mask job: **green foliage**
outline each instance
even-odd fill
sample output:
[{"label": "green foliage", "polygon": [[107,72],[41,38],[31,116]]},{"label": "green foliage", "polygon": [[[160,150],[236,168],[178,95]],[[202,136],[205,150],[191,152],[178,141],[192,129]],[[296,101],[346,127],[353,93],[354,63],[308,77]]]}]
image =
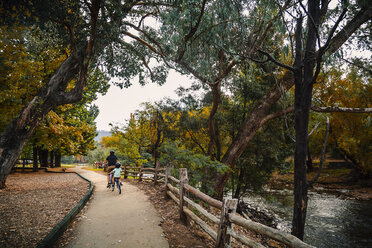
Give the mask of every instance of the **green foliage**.
[{"label": "green foliage", "polygon": [[[176,173],[178,173],[177,169],[182,168],[187,168],[188,170],[189,183],[194,186],[201,187],[201,182],[206,178],[210,175],[205,175],[206,167],[212,174],[221,173],[225,173],[229,171],[228,167],[220,162],[211,160],[210,158],[204,155],[200,154],[196,154],[186,149],[179,143],[170,142],[163,145],[160,150],[161,152],[161,156],[160,163],[163,165],[173,165]],[[209,194],[213,194],[212,182],[208,182],[207,189]]]},{"label": "green foliage", "polygon": [[[372,173],[372,155],[371,151],[372,125],[370,114],[362,113],[329,113],[330,125],[331,129],[330,136],[327,147],[336,149],[342,154],[344,158],[350,159],[353,163],[357,171],[364,177],[371,177]],[[315,88],[315,95],[320,103],[328,106],[371,108],[370,96],[372,95],[371,78],[361,73],[354,69],[349,70],[344,73],[334,68],[322,79],[323,83],[319,85]],[[310,141],[310,146],[316,155],[319,155],[320,147],[324,134],[324,124],[323,127],[318,129],[314,134]],[[320,119],[318,114],[313,114],[313,118]]]},{"label": "green foliage", "polygon": [[74,156],[70,155],[71,156],[62,156],[61,159],[61,163],[66,164],[72,164],[76,161]]},{"label": "green foliage", "polygon": [[98,145],[96,148],[96,149],[89,151],[87,158],[88,162],[90,165],[94,165],[97,162],[103,162],[105,161],[107,156],[108,156],[110,150],[108,149],[106,149]]}]

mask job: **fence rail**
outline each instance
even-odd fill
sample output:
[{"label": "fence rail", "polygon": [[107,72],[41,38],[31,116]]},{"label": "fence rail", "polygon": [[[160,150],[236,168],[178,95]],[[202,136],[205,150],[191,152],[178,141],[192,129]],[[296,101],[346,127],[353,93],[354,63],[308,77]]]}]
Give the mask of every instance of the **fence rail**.
[{"label": "fence rail", "polygon": [[[249,238],[234,228],[233,224],[254,232],[284,244],[290,247],[307,248],[313,248],[315,247],[305,243],[296,237],[290,234],[264,225],[242,217],[236,214],[238,200],[226,198],[222,201],[217,200],[202,192],[188,184],[188,180],[187,169],[181,168],[179,172],[180,178],[178,179],[173,176],[171,166],[165,169],[155,168],[127,167],[125,165],[123,174],[126,179],[130,175],[137,175],[134,179],[145,180],[150,180],[156,183],[165,183],[166,187],[166,195],[168,196],[179,205],[179,214],[182,221],[187,222],[187,218],[191,219],[198,225],[212,238],[216,241],[215,248],[229,247],[231,242],[232,237],[237,241],[249,247],[258,248],[266,247],[261,244]],[[213,207],[221,212],[219,218],[202,206]],[[202,205],[192,200],[191,194],[195,198],[203,202]],[[164,171],[165,174],[159,173]]]}]

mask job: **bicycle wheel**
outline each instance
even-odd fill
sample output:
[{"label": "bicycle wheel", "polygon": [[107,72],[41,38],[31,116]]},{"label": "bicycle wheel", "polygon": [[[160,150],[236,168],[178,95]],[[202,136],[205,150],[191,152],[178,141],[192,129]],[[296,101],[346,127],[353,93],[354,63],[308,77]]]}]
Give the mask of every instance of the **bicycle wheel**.
[{"label": "bicycle wheel", "polygon": [[121,193],[121,187],[119,179],[115,179],[118,189],[120,195]]}]

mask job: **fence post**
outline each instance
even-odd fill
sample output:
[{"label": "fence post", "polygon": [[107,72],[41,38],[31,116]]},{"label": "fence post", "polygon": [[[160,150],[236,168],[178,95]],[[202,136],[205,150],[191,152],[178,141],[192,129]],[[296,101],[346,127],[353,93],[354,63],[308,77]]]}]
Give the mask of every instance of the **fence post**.
[{"label": "fence post", "polygon": [[125,164],[124,167],[124,179],[127,179],[128,177],[127,164]]},{"label": "fence post", "polygon": [[142,181],[143,169],[143,165],[140,166],[139,175],[139,181],[141,182]]},{"label": "fence post", "polygon": [[165,176],[165,186],[166,184],[166,187],[169,182],[168,177],[171,176],[172,176],[172,172],[173,166],[172,164],[168,164],[166,167]]},{"label": "fence post", "polygon": [[157,160],[155,164],[155,169],[154,180],[154,184],[157,184],[158,176],[158,170],[160,166],[160,164],[158,160]]},{"label": "fence post", "polygon": [[168,187],[168,177],[172,175],[172,165],[168,164],[166,167],[165,176],[165,194],[167,198],[169,198],[168,193],[167,195]]},{"label": "fence post", "polygon": [[181,221],[183,221],[186,225],[187,223],[187,217],[183,210],[184,204],[185,206],[183,197],[185,192],[184,189],[184,185],[188,184],[188,181],[187,168],[180,168],[179,171],[180,176],[179,181],[180,179],[179,188],[180,186],[179,191],[180,207],[179,212]]},{"label": "fence post", "polygon": [[224,248],[226,244],[226,246],[230,246],[231,240],[231,236],[227,234],[227,229],[232,228],[232,224],[229,219],[228,215],[231,213],[235,213],[236,211],[237,206],[238,202],[238,199],[230,199],[224,198],[223,203],[223,207],[221,211],[220,223],[218,228],[216,244],[216,248]]}]

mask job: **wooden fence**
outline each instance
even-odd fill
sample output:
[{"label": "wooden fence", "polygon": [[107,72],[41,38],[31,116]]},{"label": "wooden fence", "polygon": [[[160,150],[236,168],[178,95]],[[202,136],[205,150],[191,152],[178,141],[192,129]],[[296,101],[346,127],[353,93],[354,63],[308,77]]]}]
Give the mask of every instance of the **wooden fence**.
[{"label": "wooden fence", "polygon": [[[219,248],[226,247],[230,247],[232,237],[237,241],[249,247],[260,248],[265,246],[247,237],[241,232],[234,228],[234,224],[248,230],[253,231],[264,236],[277,241],[290,247],[307,248],[315,248],[305,243],[296,237],[290,234],[264,225],[242,217],[236,214],[238,199],[225,198],[221,201],[214,199],[188,184],[187,168],[179,168],[179,179],[172,176],[172,167],[167,167],[166,169],[154,168],[148,168],[130,167],[124,166],[123,174],[126,179],[129,175],[138,180],[151,180],[155,183],[165,183],[167,189],[166,194],[179,205],[179,215],[181,220],[187,223],[187,216],[197,224],[211,237],[216,241],[215,247]],[[211,209],[208,207],[213,207],[219,210],[220,216],[216,216],[207,210],[206,208]],[[165,175],[161,173],[165,171]]]},{"label": "wooden fence", "polygon": [[124,175],[125,180],[129,176],[140,181],[145,180],[150,180],[155,182],[153,183],[163,182],[164,184],[164,177],[165,177],[164,173],[165,169],[163,168],[158,168],[160,167],[154,168],[137,167],[129,166],[125,165],[122,174],[123,175]]}]

